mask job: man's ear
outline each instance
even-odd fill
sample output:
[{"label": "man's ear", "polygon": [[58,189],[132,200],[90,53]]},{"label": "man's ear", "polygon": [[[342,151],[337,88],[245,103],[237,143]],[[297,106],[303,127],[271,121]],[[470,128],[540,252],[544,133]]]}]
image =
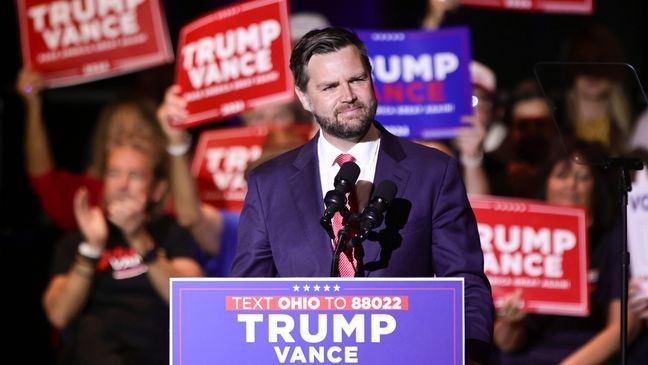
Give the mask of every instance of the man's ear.
[{"label": "man's ear", "polygon": [[295,85],[294,89],[297,96],[304,109],[312,113],[312,110],[309,97],[296,86]]}]

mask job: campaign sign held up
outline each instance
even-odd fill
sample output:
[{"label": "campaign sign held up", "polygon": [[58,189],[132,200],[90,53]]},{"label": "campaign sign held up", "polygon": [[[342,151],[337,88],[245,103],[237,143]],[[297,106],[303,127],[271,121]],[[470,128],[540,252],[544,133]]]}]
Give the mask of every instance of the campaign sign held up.
[{"label": "campaign sign held up", "polygon": [[356,32],[366,44],[372,65],[374,85],[378,103],[377,118],[390,132],[406,138],[429,140],[455,136],[457,128],[465,126],[461,121],[462,116],[472,114],[472,86],[469,69],[471,58],[469,29],[462,27],[432,31],[404,31],[392,32],[362,31]]},{"label": "campaign sign held up", "polygon": [[[245,172],[249,165],[254,162],[262,156],[264,143],[268,134],[275,129],[281,129],[281,126],[268,124],[263,125],[216,129],[203,132],[200,136],[192,164],[192,173],[196,178],[200,200],[219,208],[238,212],[242,209],[245,196],[247,192],[247,184],[245,178]],[[300,136],[304,142],[308,140],[311,132],[311,126],[304,124],[296,124],[289,127],[294,134]]]},{"label": "campaign sign held up", "polygon": [[42,74],[48,87],[59,87],[113,76],[171,62],[173,58],[166,22],[158,0],[124,0],[120,1],[104,0],[78,1],[26,0],[17,0],[17,6],[21,37],[21,50],[24,63]]},{"label": "campaign sign held up", "polygon": [[263,105],[290,101],[294,99],[293,83],[289,70],[291,43],[287,4],[286,0],[258,0],[243,2],[217,10],[193,21],[182,28],[179,43],[176,68],[176,83],[181,86],[181,94],[187,102],[188,118],[175,124],[180,127],[187,127],[223,119]]},{"label": "campaign sign held up", "polygon": [[511,10],[556,13],[592,14],[595,0],[461,0],[461,5]]},{"label": "campaign sign held up", "polygon": [[481,196],[470,196],[470,202],[476,217],[484,258],[484,270],[491,284],[495,307],[501,307],[503,296],[521,288],[524,302],[523,307],[527,312],[536,313],[581,316],[587,316],[589,312],[588,268],[586,216],[583,208],[551,205],[539,201]]},{"label": "campaign sign held up", "polygon": [[221,363],[226,364],[376,364],[464,364],[463,282],[462,278],[396,278],[392,279],[354,278],[272,278],[240,279],[209,278],[205,279],[171,279],[171,363],[178,365]]}]

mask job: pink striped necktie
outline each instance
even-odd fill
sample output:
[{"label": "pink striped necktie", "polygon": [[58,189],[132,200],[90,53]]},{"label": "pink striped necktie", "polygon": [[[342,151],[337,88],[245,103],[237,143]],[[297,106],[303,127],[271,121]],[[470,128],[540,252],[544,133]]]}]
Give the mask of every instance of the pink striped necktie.
[{"label": "pink striped necktie", "polygon": [[[357,265],[357,261],[354,256],[355,250],[351,249],[347,249],[340,254],[339,262],[339,266],[338,266],[341,277],[355,277],[355,266]],[[343,217],[339,212],[336,212],[332,219],[333,230],[335,235],[336,240],[333,244],[333,248],[335,251],[335,242],[337,242],[339,230],[344,226]],[[357,209],[357,204],[355,200],[355,189],[351,189],[353,190],[347,194],[347,208],[353,213],[355,213]],[[355,158],[349,154],[341,154],[334,160],[340,166],[349,161],[355,162]]]}]

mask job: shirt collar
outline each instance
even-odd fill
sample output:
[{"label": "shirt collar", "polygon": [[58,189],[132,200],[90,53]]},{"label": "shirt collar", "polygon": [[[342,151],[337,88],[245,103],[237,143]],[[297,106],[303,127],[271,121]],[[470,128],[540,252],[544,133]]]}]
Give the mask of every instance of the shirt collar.
[{"label": "shirt collar", "polygon": [[320,135],[318,139],[318,147],[320,162],[321,160],[323,166],[332,166],[335,164],[335,160],[340,154],[345,153],[351,154],[356,159],[356,163],[360,166],[366,166],[372,161],[380,145],[380,139],[376,139],[368,141],[362,141],[356,144],[347,152],[343,152],[334,146],[324,138],[320,130]]}]

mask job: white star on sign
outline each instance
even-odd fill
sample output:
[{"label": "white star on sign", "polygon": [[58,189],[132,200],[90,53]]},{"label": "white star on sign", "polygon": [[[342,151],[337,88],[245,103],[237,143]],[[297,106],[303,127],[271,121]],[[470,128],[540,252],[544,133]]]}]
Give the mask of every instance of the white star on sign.
[{"label": "white star on sign", "polygon": [[325,293],[326,292],[330,291],[330,286],[327,284],[325,284],[324,289]]},{"label": "white star on sign", "polygon": [[294,285],[293,288],[294,291],[297,292],[298,292],[300,288],[299,285]]},{"label": "white star on sign", "polygon": [[334,291],[338,291],[340,290],[340,286],[337,284],[333,287],[334,289]]}]

